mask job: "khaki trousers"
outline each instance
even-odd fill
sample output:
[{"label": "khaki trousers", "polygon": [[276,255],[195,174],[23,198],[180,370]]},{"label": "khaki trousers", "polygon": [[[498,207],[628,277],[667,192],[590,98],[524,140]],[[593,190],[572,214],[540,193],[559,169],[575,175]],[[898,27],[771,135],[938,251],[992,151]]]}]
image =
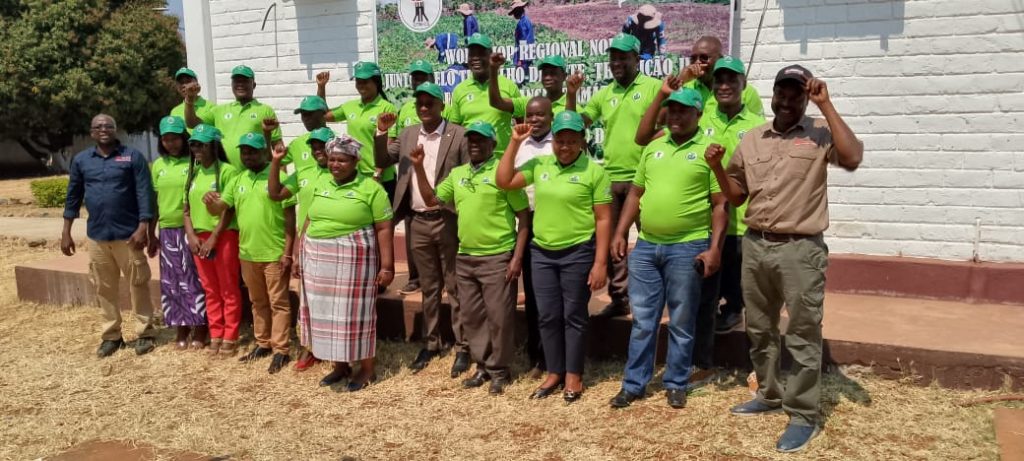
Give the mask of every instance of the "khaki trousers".
[{"label": "khaki trousers", "polygon": [[[825,274],[828,263],[828,249],[821,236],[786,242],[771,242],[748,232],[742,243],[743,256],[741,282],[746,311],[747,334],[751,342],[750,355],[758,381],[757,398],[769,405],[783,407],[793,423],[810,426],[818,424],[822,357],[822,327]],[[780,367],[780,313],[785,303],[789,319],[785,337],[785,345],[793,359],[791,370],[784,383]]]},{"label": "khaki trousers", "polygon": [[248,289],[252,305],[254,334],[258,348],[271,348],[278,354],[289,354],[291,318],[291,309],[289,297],[289,274],[283,272],[280,262],[270,262],[264,263],[241,260],[242,277]]},{"label": "khaki trousers", "polygon": [[121,328],[122,320],[119,303],[119,286],[122,274],[128,280],[131,306],[138,323],[135,330],[138,337],[154,337],[156,332],[153,326],[153,310],[151,302],[149,284],[151,277],[150,267],[143,251],[130,248],[127,241],[96,241],[90,240],[89,255],[90,276],[96,289],[97,300],[105,320],[100,337],[104,340],[122,340]]},{"label": "khaki trousers", "polygon": [[426,339],[426,350],[439,351],[444,347],[440,331],[440,311],[443,289],[447,289],[451,310],[451,320],[455,343],[453,347],[455,352],[469,352],[461,322],[459,299],[457,291],[455,272],[455,262],[458,248],[457,219],[455,215],[443,210],[435,220],[414,215],[411,220],[409,238],[419,274],[422,296],[422,304],[424,323],[423,335]]},{"label": "khaki trousers", "polygon": [[493,377],[506,377],[515,352],[514,337],[515,324],[514,319],[518,289],[518,280],[506,282],[507,269],[512,256],[511,252],[490,256],[482,256],[458,255],[456,269],[462,324],[473,360],[477,363],[478,370],[484,370]]}]

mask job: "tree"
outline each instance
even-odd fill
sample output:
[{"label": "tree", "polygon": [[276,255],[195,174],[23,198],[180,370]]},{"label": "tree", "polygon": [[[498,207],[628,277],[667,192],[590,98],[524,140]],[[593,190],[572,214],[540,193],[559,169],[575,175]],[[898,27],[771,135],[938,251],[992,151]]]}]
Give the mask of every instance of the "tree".
[{"label": "tree", "polygon": [[154,10],[165,5],[159,0],[0,0],[0,88],[0,137],[17,141],[27,152],[47,166],[63,169],[69,159],[66,151],[76,137],[88,135],[91,117],[101,112],[114,116],[120,128],[132,133],[151,130],[176,102],[172,73],[184,63],[184,47],[177,30],[177,19]]}]

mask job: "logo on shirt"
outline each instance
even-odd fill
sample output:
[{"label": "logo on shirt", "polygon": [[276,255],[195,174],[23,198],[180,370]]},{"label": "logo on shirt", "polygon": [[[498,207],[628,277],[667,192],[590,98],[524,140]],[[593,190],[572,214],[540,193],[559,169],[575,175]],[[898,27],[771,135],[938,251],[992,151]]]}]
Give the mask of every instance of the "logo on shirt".
[{"label": "logo on shirt", "polygon": [[714,135],[714,129],[712,128],[707,128],[705,131],[705,136],[709,136],[710,137]]},{"label": "logo on shirt", "polygon": [[618,102],[618,98],[616,97],[609,100],[609,105],[614,108],[615,107],[617,106]]},{"label": "logo on shirt", "polygon": [[241,194],[246,192],[246,190],[245,186],[241,185],[237,187],[237,192]]},{"label": "logo on shirt", "polygon": [[697,154],[693,152],[689,152],[686,158],[691,162],[696,160],[697,158]]},{"label": "logo on shirt", "polygon": [[660,151],[656,151],[653,156],[654,156],[655,159],[660,159],[664,156],[664,152]]},{"label": "logo on shirt", "polygon": [[258,117],[256,113],[252,113],[251,115],[250,113],[250,119],[251,119],[255,120]]},{"label": "logo on shirt", "polygon": [[310,158],[311,154],[310,152],[306,151],[301,154],[301,158],[304,160],[308,160]]},{"label": "logo on shirt", "polygon": [[638,92],[634,92],[632,96],[633,101],[639,101],[641,98],[642,97],[640,93]]},{"label": "logo on shirt", "polygon": [[460,186],[465,187],[467,187],[469,183],[470,182],[468,178],[461,178],[459,182]]},{"label": "logo on shirt", "polygon": [[115,162],[131,162],[132,160],[131,156],[129,155],[120,155],[114,158]]},{"label": "logo on shirt", "polygon": [[470,94],[467,94],[466,98],[467,102],[471,102],[474,100],[474,96],[471,92]]},{"label": "logo on shirt", "polygon": [[407,126],[411,125],[413,124],[412,119],[411,117],[407,117],[405,120],[404,125]]},{"label": "logo on shirt", "polygon": [[484,177],[482,180],[482,183],[485,184],[490,184],[490,179],[488,177]]},{"label": "logo on shirt", "polygon": [[166,170],[160,170],[158,174],[159,177],[161,177],[165,176],[166,172]]},{"label": "logo on shirt", "polygon": [[355,193],[354,191],[349,191],[345,196],[345,197],[350,198],[354,198],[356,194]]},{"label": "logo on shirt", "polygon": [[574,175],[569,178],[570,183],[579,183],[580,179],[580,178],[578,175]]},{"label": "logo on shirt", "polygon": [[794,140],[794,146],[803,147],[809,147],[818,145],[814,141],[808,138],[798,138]]},{"label": "logo on shirt", "polygon": [[224,119],[227,120],[231,120],[229,119],[233,118],[233,114],[231,113],[225,113],[224,115]]},{"label": "logo on shirt", "polygon": [[549,180],[549,173],[545,172],[541,175],[540,179],[543,181],[545,181]]},{"label": "logo on shirt", "polygon": [[348,119],[354,119],[356,118],[356,114],[354,113],[349,113],[348,115]]},{"label": "logo on shirt", "polygon": [[372,123],[376,123],[377,118],[376,116],[372,116],[369,118],[369,122]]},{"label": "logo on shirt", "polygon": [[307,186],[308,182],[308,180],[306,179],[304,179],[299,182],[299,187],[302,188]]},{"label": "logo on shirt", "polygon": [[737,134],[737,139],[742,139],[743,137],[747,132],[748,131],[739,131]]}]

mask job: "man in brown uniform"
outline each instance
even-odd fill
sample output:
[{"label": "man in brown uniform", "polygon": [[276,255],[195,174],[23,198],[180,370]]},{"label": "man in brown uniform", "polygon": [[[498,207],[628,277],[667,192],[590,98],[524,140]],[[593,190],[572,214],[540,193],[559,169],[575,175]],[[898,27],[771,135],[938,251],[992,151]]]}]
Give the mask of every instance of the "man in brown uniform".
[{"label": "man in brown uniform", "polygon": [[[858,167],[863,157],[863,145],[838,114],[829,97],[826,84],[798,64],[781,69],[775,79],[771,106],[775,119],[745,134],[725,171],[721,165],[724,148],[716,145],[709,146],[706,155],[724,194],[735,207],[750,199],[744,221],[749,227],[743,241],[742,288],[746,309],[747,333],[751,343],[750,354],[758,381],[758,392],[754,399],[730,409],[734,415],[747,416],[784,411],[790,416],[790,422],[775,447],[783,453],[801,450],[819,431],[819,409],[822,342],[821,326],[828,251],[821,234],[828,226],[827,193],[827,166],[832,163],[852,172]],[[787,308],[789,320],[784,343],[794,360],[785,384],[779,366],[779,319],[783,303]],[[817,105],[825,120],[815,119],[805,115],[808,99]]]}]

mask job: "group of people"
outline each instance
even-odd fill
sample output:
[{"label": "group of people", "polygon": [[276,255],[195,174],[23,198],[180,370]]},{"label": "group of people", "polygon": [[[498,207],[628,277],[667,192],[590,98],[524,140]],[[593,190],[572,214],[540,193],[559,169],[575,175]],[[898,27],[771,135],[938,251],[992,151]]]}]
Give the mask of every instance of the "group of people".
[{"label": "group of people", "polygon": [[[771,123],[764,119],[758,93],[747,84],[742,61],[722,54],[721,43],[711,36],[697,40],[686,69],[661,81],[640,73],[641,43],[631,34],[617,34],[607,50],[613,79],[583,106],[575,100],[585,77],[566,73],[565,58],[550,55],[539,62],[546,95],[527,99],[499,70],[506,62],[478,32],[468,38],[470,77],[455,88],[449,105],[424,60],[409,65],[414,97],[398,110],[385,98],[379,66],[361,61],[352,70],[358,97],[330,110],[325,98],[329,74],[317,75],[318,95],[305,97],[295,110],[307,132],[285,144],[274,111],[254,98],[255,74],[242,65],[230,73],[234,101],[213,106],[201,98],[195,74],[185,67],[175,74],[184,101],[160,122],[160,157],[150,167],[139,153],[117,142],[114,119],[96,115],[90,128],[97,145],[75,156],[71,166],[62,249],[66,255],[76,251],[69,232],[84,199],[89,212],[90,267],[105,320],[98,356],[109,356],[123,346],[117,300],[121,272],[130,280],[133,310],[139,321],[136,354],[154,348],[146,255],[160,255],[161,302],[166,325],[177,329],[175,347],[201,349],[216,357],[236,354],[241,311],[240,274],[252,303],[255,346],[240,358],[247,363],[272,355],[269,373],[278,372],[290,362],[292,318],[287,285],[294,275],[300,282],[299,311],[300,371],[320,360],[334,363],[320,384],[327,387],[348,379],[347,390],[358,391],[375,381],[376,299],[394,278],[393,228],[405,221],[409,260],[417,267],[423,300],[423,348],[408,366],[418,372],[450,348],[454,353],[452,379],[476,368],[461,384],[500,395],[513,378],[514,320],[520,276],[525,290],[530,374],[544,379],[529,397],[542,400],[561,389],[567,403],[582,398],[590,294],[607,286],[613,302],[598,315],[633,315],[622,389],[608,403],[619,409],[645,397],[653,374],[658,327],[667,306],[668,351],[663,381],[668,406],[685,408],[687,391],[712,369],[716,322],[732,328],[745,318],[758,385],[757,397],[730,409],[742,417],[785,411],[791,420],[776,446],[781,452],[801,450],[818,432],[824,280],[828,257],[822,233],[828,225],[826,179],[828,163],[853,171],[861,162],[864,148],[833,107],[825,83],[797,64],[778,71],[773,89]],[[586,128],[599,120],[605,128],[603,164],[586,154]],[[790,316],[784,343],[794,359],[788,378],[780,372],[779,317],[784,303]],[[443,343],[440,309],[445,292],[450,302],[454,344]],[[806,116],[808,101],[816,104],[824,119]],[[327,123],[345,122],[347,134],[337,135]],[[632,227],[640,232],[634,248],[628,244]]]}]

